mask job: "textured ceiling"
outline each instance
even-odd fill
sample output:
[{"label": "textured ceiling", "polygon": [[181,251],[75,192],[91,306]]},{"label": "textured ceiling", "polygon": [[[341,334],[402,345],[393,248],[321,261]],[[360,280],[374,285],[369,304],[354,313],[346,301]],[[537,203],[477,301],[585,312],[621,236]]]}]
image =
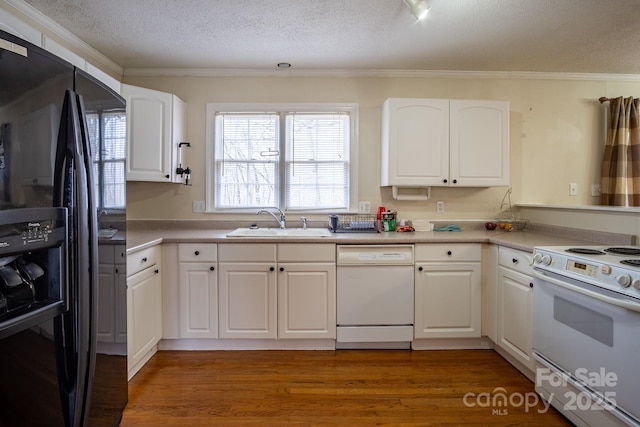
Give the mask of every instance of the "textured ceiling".
[{"label": "textured ceiling", "polygon": [[640,74],[640,0],[430,0],[430,12],[425,21],[416,22],[410,15],[408,6],[400,0],[24,0],[29,4],[126,69],[158,68],[273,69],[278,62],[288,62],[296,69],[450,70],[471,71],[512,71]]}]

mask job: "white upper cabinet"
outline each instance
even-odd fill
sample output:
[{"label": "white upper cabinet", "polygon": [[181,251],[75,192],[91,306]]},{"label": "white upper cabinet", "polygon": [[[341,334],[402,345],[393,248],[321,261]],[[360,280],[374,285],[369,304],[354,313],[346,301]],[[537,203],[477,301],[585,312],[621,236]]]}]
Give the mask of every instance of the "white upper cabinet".
[{"label": "white upper cabinet", "polygon": [[450,100],[450,126],[449,185],[468,186],[505,186],[509,184],[509,103],[505,101]]},{"label": "white upper cabinet", "polygon": [[381,186],[416,187],[443,186],[483,187],[509,185],[509,103],[505,101],[486,101],[466,100],[389,98],[383,105],[382,125]]},{"label": "white upper cabinet", "polygon": [[179,142],[185,142],[185,129],[186,107],[184,101],[172,94],[129,85],[122,84],[122,94],[127,103],[127,139],[129,143],[127,153],[127,169],[126,173],[128,181],[182,182],[181,177],[176,173]]},{"label": "white upper cabinet", "polygon": [[386,100],[383,106],[382,125],[382,153],[381,186],[421,186],[442,185],[442,176],[448,176],[449,165],[449,100],[437,99],[401,99],[396,98]]}]

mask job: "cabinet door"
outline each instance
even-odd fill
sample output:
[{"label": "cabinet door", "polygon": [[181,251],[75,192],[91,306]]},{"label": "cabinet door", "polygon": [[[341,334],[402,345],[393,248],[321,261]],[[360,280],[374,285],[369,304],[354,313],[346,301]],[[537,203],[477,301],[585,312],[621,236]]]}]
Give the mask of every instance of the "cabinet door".
[{"label": "cabinet door", "polygon": [[219,338],[276,338],[277,334],[276,323],[276,280],[275,263],[219,263]]},{"label": "cabinet door", "polygon": [[125,264],[116,264],[115,269],[114,281],[115,299],[115,343],[127,343],[127,281],[126,268]]},{"label": "cabinet door", "polygon": [[180,263],[179,268],[180,330],[180,338],[218,338],[218,297],[217,274],[214,263]]},{"label": "cabinet door", "polygon": [[128,334],[128,364],[130,369],[134,369],[156,345],[161,338],[161,303],[159,271],[157,266],[144,270],[128,278],[127,302],[128,320],[127,330]]},{"label": "cabinet door", "polygon": [[417,263],[416,267],[415,284],[415,322],[414,329],[416,338],[444,338],[481,337],[481,270],[480,263]]},{"label": "cabinet door", "polygon": [[503,267],[499,267],[498,298],[498,344],[529,369],[533,370],[534,366],[532,355],[532,294],[531,277]]},{"label": "cabinet door", "polygon": [[450,185],[465,186],[501,186],[509,184],[509,103],[504,101],[450,100]]},{"label": "cabinet door", "polygon": [[175,173],[178,146],[179,142],[184,141],[184,129],[185,107],[184,102],[172,94],[129,85],[122,85],[122,95],[126,98],[127,106],[127,180],[135,181],[180,182],[180,178]]},{"label": "cabinet door", "polygon": [[115,279],[115,270],[113,264],[99,264],[98,269],[98,283],[97,288],[98,292],[97,299],[98,305],[97,316],[97,340],[100,342],[107,342],[112,343],[116,341],[115,300],[116,296]]},{"label": "cabinet door", "polygon": [[98,288],[97,301],[98,305],[97,330],[97,338],[99,342],[120,343],[126,343],[127,331],[126,291],[127,287],[126,274],[126,261],[125,257],[126,249],[125,245],[99,245]]},{"label": "cabinet door", "polygon": [[385,101],[383,108],[382,127],[381,186],[419,186],[446,185],[449,174],[449,99],[408,99],[392,98]]},{"label": "cabinet door", "polygon": [[278,267],[278,338],[336,338],[336,269],[335,264],[331,263],[288,264],[282,263]]},{"label": "cabinet door", "polygon": [[126,245],[115,245],[114,250],[115,276],[114,275],[115,303],[115,341],[118,343],[127,343],[127,280],[126,257]]},{"label": "cabinet door", "polygon": [[488,336],[493,342],[497,342],[498,294],[499,271],[498,270],[498,249],[497,245],[490,244],[483,248],[484,254],[484,260],[482,268],[483,282],[483,296],[484,300],[483,321],[482,321],[484,329],[482,334]]}]

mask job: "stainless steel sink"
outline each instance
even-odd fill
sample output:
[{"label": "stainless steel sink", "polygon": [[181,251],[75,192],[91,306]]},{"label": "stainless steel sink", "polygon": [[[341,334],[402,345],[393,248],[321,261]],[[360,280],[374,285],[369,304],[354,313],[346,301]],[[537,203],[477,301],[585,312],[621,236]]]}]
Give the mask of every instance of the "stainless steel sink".
[{"label": "stainless steel sink", "polygon": [[227,234],[227,237],[276,237],[280,238],[293,237],[329,237],[333,235],[328,229],[322,228],[309,228],[305,229],[299,228],[284,229],[276,228],[258,228],[254,229],[250,228],[238,228]]},{"label": "stainless steel sink", "polygon": [[109,228],[107,229],[99,229],[98,232],[98,238],[101,239],[110,239],[117,233],[118,229],[113,228]]}]

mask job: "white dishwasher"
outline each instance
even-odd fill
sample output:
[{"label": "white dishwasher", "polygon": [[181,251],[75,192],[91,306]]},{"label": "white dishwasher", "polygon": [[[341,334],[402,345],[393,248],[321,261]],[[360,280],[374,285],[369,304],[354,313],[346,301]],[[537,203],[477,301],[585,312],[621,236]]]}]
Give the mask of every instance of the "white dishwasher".
[{"label": "white dishwasher", "polygon": [[414,319],[414,245],[337,245],[337,348],[410,348],[414,335],[413,327]]}]

